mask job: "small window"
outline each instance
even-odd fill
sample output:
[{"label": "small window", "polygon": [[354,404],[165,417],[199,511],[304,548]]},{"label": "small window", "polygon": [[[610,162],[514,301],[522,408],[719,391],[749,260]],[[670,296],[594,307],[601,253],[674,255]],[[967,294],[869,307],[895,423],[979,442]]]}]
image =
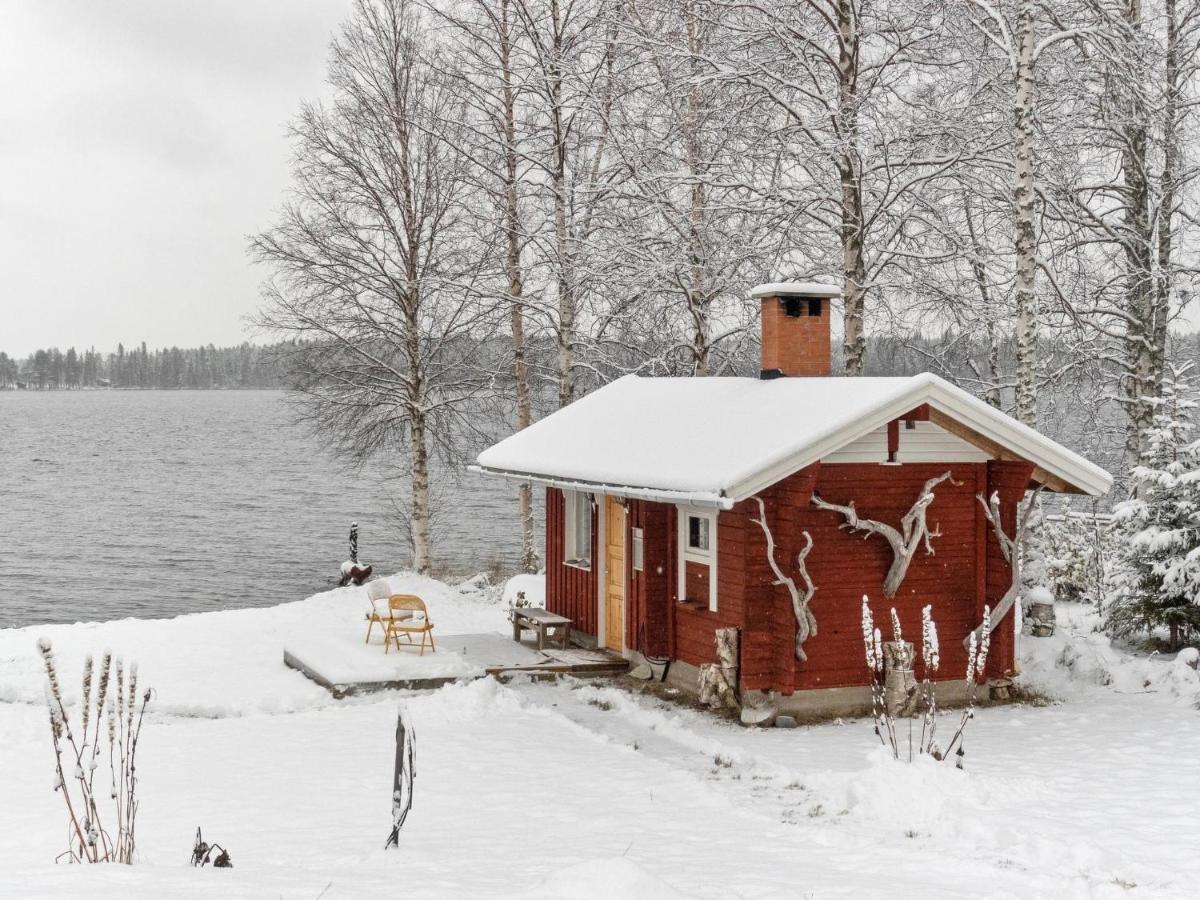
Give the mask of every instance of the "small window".
[{"label": "small window", "polygon": [[679,511],[679,535],[678,598],[680,602],[706,607],[714,612],[717,608],[717,510],[694,508],[680,506]]},{"label": "small window", "polygon": [[644,571],[644,542],[643,529],[639,528],[632,528],[632,567],[634,571]]},{"label": "small window", "polygon": [[590,494],[576,491],[565,491],[564,564],[582,568],[590,568],[592,539],[592,506]]}]

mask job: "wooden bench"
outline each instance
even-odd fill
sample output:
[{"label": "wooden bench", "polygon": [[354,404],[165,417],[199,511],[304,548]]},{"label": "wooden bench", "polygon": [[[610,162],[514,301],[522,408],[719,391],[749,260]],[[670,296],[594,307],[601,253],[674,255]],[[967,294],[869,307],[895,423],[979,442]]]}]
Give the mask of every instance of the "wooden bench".
[{"label": "wooden bench", "polygon": [[556,641],[561,649],[566,649],[572,620],[552,613],[543,608],[529,608],[519,607],[512,610],[513,636],[514,641],[520,642],[523,630],[531,630],[537,634],[537,648],[542,651],[548,641]]}]

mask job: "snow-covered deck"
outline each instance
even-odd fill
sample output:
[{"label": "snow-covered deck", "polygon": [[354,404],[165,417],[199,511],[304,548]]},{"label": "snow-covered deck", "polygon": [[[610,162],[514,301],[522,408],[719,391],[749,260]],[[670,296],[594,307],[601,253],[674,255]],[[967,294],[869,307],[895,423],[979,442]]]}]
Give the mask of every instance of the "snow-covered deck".
[{"label": "snow-covered deck", "polygon": [[519,643],[500,633],[449,634],[441,635],[435,633],[437,652],[419,655],[415,645],[386,653],[377,636],[368,645],[348,634],[309,635],[284,643],[284,662],[339,697],[388,689],[432,689],[454,682],[493,676],[503,679],[516,673],[543,677],[564,674],[587,675],[619,674],[627,669],[627,663],[622,657],[600,650],[546,648],[541,652],[529,642]]}]

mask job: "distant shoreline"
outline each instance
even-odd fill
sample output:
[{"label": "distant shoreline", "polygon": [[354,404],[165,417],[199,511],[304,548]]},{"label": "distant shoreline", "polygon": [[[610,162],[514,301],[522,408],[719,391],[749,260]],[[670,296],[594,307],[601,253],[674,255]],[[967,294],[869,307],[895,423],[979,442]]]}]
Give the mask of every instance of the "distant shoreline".
[{"label": "distant shoreline", "polygon": [[105,392],[202,392],[225,391],[233,392],[254,391],[264,391],[285,392],[287,388],[280,386],[246,386],[180,387],[156,387],[152,386],[140,387],[115,386],[45,387],[21,387],[13,385],[0,385],[0,393],[82,393]]}]

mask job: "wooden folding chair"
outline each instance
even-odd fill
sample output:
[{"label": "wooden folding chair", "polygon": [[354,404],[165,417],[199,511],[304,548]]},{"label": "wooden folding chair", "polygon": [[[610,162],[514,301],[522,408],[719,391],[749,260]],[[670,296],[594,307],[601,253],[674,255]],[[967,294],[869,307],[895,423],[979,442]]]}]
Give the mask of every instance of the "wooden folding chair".
[{"label": "wooden folding chair", "polygon": [[403,634],[411,646],[414,642],[411,635],[420,634],[421,638],[419,655],[423,655],[427,639],[432,653],[437,651],[432,634],[433,624],[430,620],[423,600],[415,595],[398,594],[390,597],[388,601],[390,617],[386,625],[385,638],[385,653],[390,650],[391,643],[394,639],[398,652],[400,648],[399,636]]},{"label": "wooden folding chair", "polygon": [[365,643],[369,643],[373,628],[377,623],[384,633],[386,643],[387,637],[387,624],[391,618],[391,611],[385,606],[381,606],[380,601],[385,601],[391,594],[390,588],[386,579],[381,578],[367,583],[367,595],[370,606],[367,613],[368,627]]}]

